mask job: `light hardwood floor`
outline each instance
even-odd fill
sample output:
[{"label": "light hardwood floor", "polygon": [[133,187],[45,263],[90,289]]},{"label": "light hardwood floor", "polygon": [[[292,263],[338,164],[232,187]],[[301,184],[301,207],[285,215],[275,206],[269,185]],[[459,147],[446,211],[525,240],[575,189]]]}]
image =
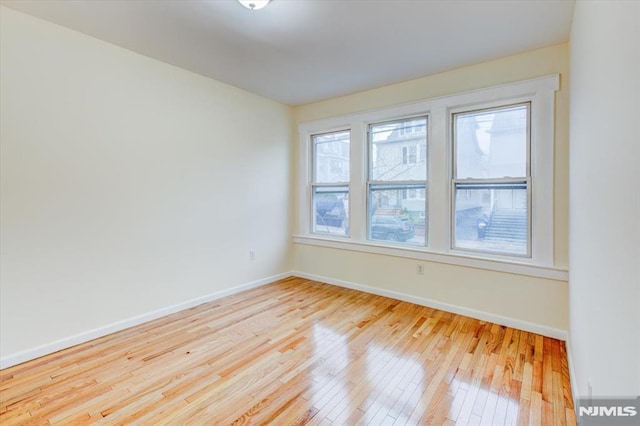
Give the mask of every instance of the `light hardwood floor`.
[{"label": "light hardwood floor", "polygon": [[575,425],[575,421],[564,342],[558,340],[417,305],[298,278],[291,278],[203,305],[0,371],[0,425],[22,424],[329,424],[538,425]]}]

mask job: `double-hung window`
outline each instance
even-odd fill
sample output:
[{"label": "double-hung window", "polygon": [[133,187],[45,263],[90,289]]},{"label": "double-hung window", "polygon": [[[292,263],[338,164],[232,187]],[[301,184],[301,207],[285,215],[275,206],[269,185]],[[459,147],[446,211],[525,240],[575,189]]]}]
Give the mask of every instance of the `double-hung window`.
[{"label": "double-hung window", "polygon": [[368,184],[368,239],[424,246],[427,240],[426,202],[427,166],[427,117],[415,117],[402,120],[370,124],[368,130],[369,175]]},{"label": "double-hung window", "polygon": [[474,251],[492,252],[514,256],[530,257],[531,250],[530,191],[531,187],[530,156],[530,103],[524,103],[489,109],[460,112],[452,115],[453,133],[453,163],[452,196],[454,205],[452,222],[453,228],[452,248]]},{"label": "double-hung window", "polygon": [[349,192],[350,170],[350,130],[335,132],[313,135],[311,139],[312,145],[312,201],[313,207],[312,232],[318,234],[326,234],[340,236],[349,236]]},{"label": "double-hung window", "polygon": [[423,101],[328,118],[300,124],[298,207],[298,234],[293,237],[295,243],[358,251],[531,275],[565,279],[565,273],[554,268],[554,181],[555,93],[559,88],[559,74],[430,99]]}]

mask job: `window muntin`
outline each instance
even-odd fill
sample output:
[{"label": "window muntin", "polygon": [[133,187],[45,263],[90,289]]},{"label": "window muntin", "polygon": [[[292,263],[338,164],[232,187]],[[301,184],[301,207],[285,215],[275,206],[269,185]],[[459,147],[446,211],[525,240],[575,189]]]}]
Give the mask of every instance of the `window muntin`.
[{"label": "window muntin", "polygon": [[525,103],[490,109],[457,113],[452,115],[454,160],[453,175],[452,248],[527,257],[531,257],[531,226],[530,201],[531,197],[530,160],[530,103]]},{"label": "window muntin", "polygon": [[311,135],[312,153],[312,180],[311,187],[312,219],[311,233],[322,234],[336,236],[349,236],[349,192],[350,170],[350,130]]},{"label": "window muntin", "polygon": [[376,123],[369,125],[368,138],[369,156],[368,201],[367,216],[368,220],[367,235],[368,240],[388,241],[393,243],[425,246],[427,239],[426,183],[427,179],[427,117],[415,117],[391,122]]}]

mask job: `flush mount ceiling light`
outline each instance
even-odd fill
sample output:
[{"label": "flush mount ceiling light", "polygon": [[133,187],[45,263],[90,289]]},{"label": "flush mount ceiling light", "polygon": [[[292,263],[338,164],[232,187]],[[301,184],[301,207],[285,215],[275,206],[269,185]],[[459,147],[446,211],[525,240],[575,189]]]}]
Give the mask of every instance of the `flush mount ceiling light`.
[{"label": "flush mount ceiling light", "polygon": [[264,8],[271,1],[269,0],[238,0],[242,5],[249,9],[254,10],[258,10]]}]

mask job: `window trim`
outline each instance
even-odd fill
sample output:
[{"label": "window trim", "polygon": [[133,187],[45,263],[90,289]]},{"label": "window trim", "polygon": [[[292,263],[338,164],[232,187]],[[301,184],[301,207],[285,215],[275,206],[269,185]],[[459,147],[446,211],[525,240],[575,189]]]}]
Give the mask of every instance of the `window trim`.
[{"label": "window trim", "polygon": [[[566,271],[554,267],[553,201],[555,114],[555,93],[559,88],[559,74],[554,74],[538,78],[374,110],[302,123],[298,127],[300,139],[298,156],[297,205],[297,228],[293,239],[295,243],[330,246],[342,249],[387,254],[400,257],[415,258],[492,270],[504,270],[503,264],[512,265],[507,272],[561,279],[566,275]],[[494,254],[457,253],[451,249],[451,173],[452,161],[450,117],[453,112],[475,109],[479,106],[504,106],[525,101],[531,101],[530,122],[530,161],[532,178],[531,197],[532,257],[528,259]],[[427,175],[428,188],[426,202],[431,209],[429,213],[429,246],[394,246],[367,241],[366,201],[367,197],[368,149],[367,131],[369,124],[405,119],[422,115],[429,116]],[[350,220],[350,237],[323,238],[309,232],[310,189],[309,135],[351,129],[350,153],[351,171],[349,214]]]}]

